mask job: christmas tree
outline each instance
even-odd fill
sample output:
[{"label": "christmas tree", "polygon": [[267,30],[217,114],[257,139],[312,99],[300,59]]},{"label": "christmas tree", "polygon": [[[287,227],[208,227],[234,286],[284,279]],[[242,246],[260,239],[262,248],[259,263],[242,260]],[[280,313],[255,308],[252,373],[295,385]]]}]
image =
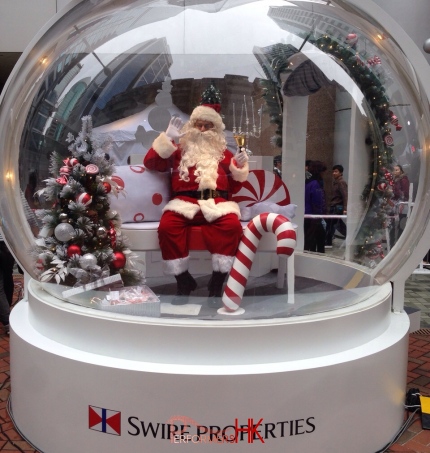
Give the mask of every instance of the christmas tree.
[{"label": "christmas tree", "polygon": [[211,83],[208,88],[206,88],[202,94],[201,98],[200,105],[206,104],[215,106],[219,106],[217,110],[219,114],[219,112],[221,107],[221,95],[220,91],[216,88],[215,83],[212,79]]},{"label": "christmas tree", "polygon": [[49,209],[40,209],[35,212],[43,225],[32,253],[35,258],[37,275],[41,281],[48,282],[53,280],[57,283],[63,283],[70,286],[78,286],[94,282],[99,282],[110,276],[119,275],[126,287],[143,282],[142,272],[134,268],[133,260],[137,257],[128,249],[126,239],[120,232],[121,220],[118,213],[110,209],[109,193],[117,195],[121,190],[112,177],[114,173],[114,164],[109,159],[111,140],[102,141],[93,136],[91,116],[82,117],[82,129],[76,138],[70,133],[67,139],[71,155],[64,160],[55,152],[51,155],[49,171],[52,177],[46,180],[46,187],[38,192],[53,206]]}]

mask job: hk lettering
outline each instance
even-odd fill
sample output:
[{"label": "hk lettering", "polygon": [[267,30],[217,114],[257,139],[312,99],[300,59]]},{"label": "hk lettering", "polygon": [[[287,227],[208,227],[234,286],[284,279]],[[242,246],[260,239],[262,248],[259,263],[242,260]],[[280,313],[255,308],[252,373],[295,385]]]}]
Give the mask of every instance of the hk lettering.
[{"label": "hk lettering", "polygon": [[260,440],[261,443],[265,443],[263,438],[258,430],[263,420],[263,418],[260,419],[256,425],[251,417],[248,420],[248,424],[243,426],[242,424],[240,428],[238,424],[238,420],[236,417],[235,422],[235,428],[236,438],[235,443],[239,442],[238,441],[238,433],[248,433],[248,443],[254,443],[254,440]]}]

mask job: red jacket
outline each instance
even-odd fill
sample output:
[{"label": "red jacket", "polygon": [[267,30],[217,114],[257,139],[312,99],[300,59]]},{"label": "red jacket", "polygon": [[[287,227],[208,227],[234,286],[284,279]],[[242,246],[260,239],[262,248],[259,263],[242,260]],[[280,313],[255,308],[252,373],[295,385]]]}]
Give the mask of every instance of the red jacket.
[{"label": "red jacket", "polygon": [[[184,196],[178,195],[181,191],[193,191],[200,190],[199,185],[194,174],[195,167],[189,168],[189,181],[184,181],[179,179],[179,167],[182,152],[179,146],[170,140],[165,133],[161,133],[159,137],[154,141],[153,146],[148,152],[144,159],[144,164],[147,169],[163,172],[172,171],[172,181],[171,179],[172,190],[176,195],[166,206],[163,210],[169,210],[177,212],[188,218],[192,219],[200,209],[208,222],[212,221],[219,217],[228,213],[236,213],[240,219],[240,210],[237,203],[220,198],[205,200],[199,200]],[[216,189],[222,191],[227,191],[230,199],[231,193],[239,189],[242,182],[246,181],[249,173],[248,164],[241,168],[237,167],[233,158],[233,154],[229,150],[225,150],[223,159],[218,166],[218,174],[216,182]]]}]

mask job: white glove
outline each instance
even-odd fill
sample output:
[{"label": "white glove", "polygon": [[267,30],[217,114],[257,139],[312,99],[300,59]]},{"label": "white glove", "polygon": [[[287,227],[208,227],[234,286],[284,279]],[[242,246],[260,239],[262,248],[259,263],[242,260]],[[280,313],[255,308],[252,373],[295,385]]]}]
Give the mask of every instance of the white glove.
[{"label": "white glove", "polygon": [[184,124],[182,120],[178,117],[172,117],[169,123],[169,125],[165,133],[168,137],[174,141],[176,141],[181,137],[185,134],[180,132]]},{"label": "white glove", "polygon": [[246,163],[249,159],[247,152],[245,150],[238,152],[234,157],[234,159],[238,168],[242,168]]}]

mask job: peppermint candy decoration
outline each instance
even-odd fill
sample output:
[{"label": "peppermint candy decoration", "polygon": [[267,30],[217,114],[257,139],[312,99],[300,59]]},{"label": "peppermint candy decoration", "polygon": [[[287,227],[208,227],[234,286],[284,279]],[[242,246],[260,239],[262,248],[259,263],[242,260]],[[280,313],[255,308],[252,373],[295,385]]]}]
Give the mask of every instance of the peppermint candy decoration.
[{"label": "peppermint candy decoration", "polygon": [[93,164],[90,164],[85,167],[86,174],[87,173],[89,175],[97,175],[99,173],[99,169],[97,165]]},{"label": "peppermint candy decoration", "polygon": [[61,177],[62,176],[69,176],[70,172],[70,168],[68,166],[64,166],[62,167],[61,167],[59,171]]},{"label": "peppermint candy decoration", "polygon": [[263,213],[253,218],[248,224],[245,230],[238,248],[222,299],[225,311],[230,312],[236,311],[240,305],[258,244],[264,232],[271,232],[275,234],[277,239],[277,245],[276,254],[289,256],[293,253],[296,246],[296,233],[289,219],[279,214],[269,213]]},{"label": "peppermint candy decoration", "polygon": [[388,134],[384,136],[384,141],[386,145],[391,147],[392,146],[394,145],[394,141],[392,136],[389,134]]},{"label": "peppermint candy decoration", "polygon": [[377,186],[378,190],[382,191],[386,191],[385,190],[387,187],[387,183],[383,182],[379,183]]},{"label": "peppermint candy decoration", "polygon": [[268,171],[262,170],[253,170],[249,172],[248,180],[241,184],[241,187],[239,191],[232,195],[232,200],[239,204],[240,208],[250,207],[258,203],[268,200],[281,206],[285,206],[290,204],[290,196],[287,187],[279,177]]},{"label": "peppermint candy decoration", "polygon": [[76,197],[76,201],[81,203],[87,206],[92,202],[92,196],[85,192],[80,194]]},{"label": "peppermint candy decoration", "polygon": [[64,164],[68,166],[68,167],[72,167],[78,164],[79,162],[77,158],[67,158],[63,160]]}]

